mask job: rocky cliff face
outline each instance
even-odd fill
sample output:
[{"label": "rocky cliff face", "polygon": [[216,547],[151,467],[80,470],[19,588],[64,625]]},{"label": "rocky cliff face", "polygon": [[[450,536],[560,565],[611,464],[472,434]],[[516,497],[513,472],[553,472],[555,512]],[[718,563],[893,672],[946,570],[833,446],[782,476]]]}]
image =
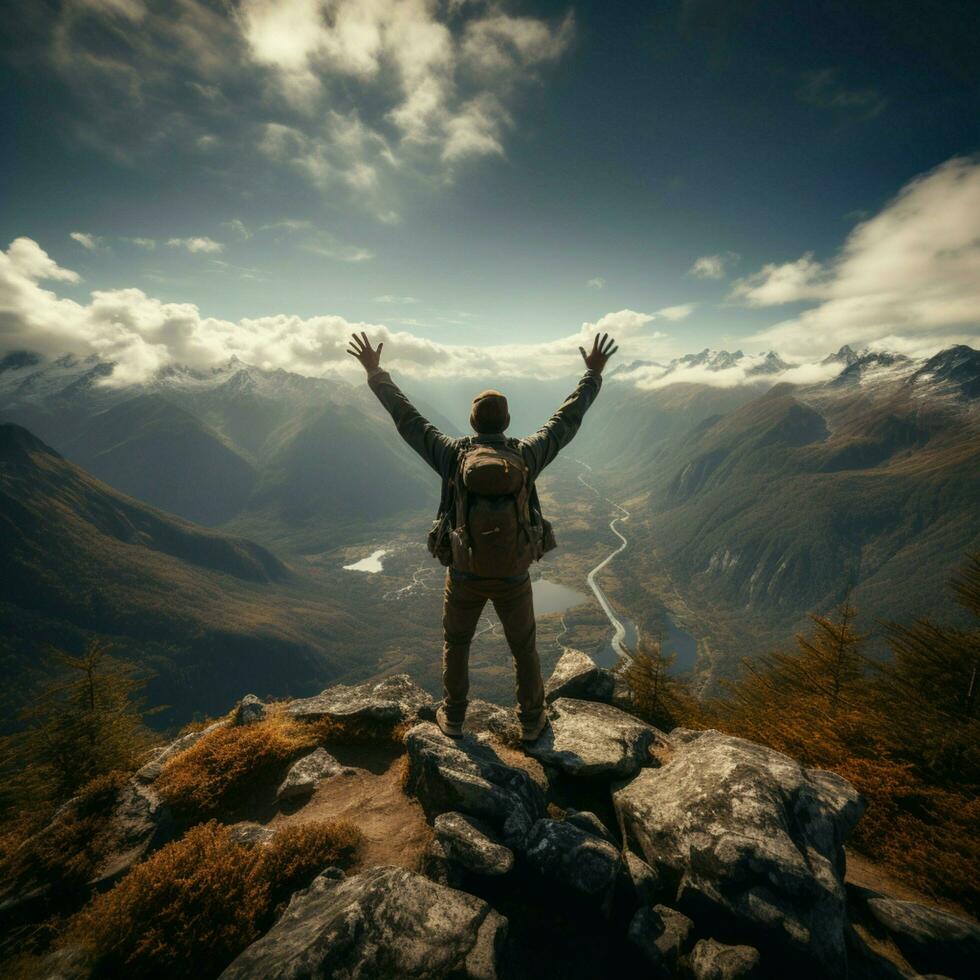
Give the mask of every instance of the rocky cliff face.
[{"label": "rocky cliff face", "polygon": [[[327,721],[396,733],[401,792],[419,804],[431,828],[430,842],[410,868],[366,862],[352,874],[326,867],[308,888],[297,891],[274,925],[238,955],[221,975],[228,980],[316,977],[598,977],[619,973],[660,978],[849,977],[972,976],[980,946],[977,924],[924,906],[845,885],[845,843],[865,805],[852,786],[836,774],[810,770],[774,750],[714,731],[659,731],[630,715],[607,674],[578,651],[567,651],[549,684],[551,726],[534,745],[520,749],[512,711],[473,701],[462,739],[450,739],[434,724],[433,701],[405,675],[354,687],[336,687],[285,708],[292,716],[312,724]],[[108,860],[99,877],[117,879],[173,834],[171,819],[153,789],[164,764],[204,736],[197,733],[163,748],[126,786],[110,819],[121,824],[125,846]],[[276,798],[294,808],[309,799],[326,799],[330,782],[357,777],[322,746],[286,766]],[[63,949],[48,960],[46,976],[83,977],[94,975],[84,950]],[[262,847],[275,837],[276,825],[266,812],[260,823],[238,824],[235,833],[244,846]],[[43,896],[44,882],[24,882],[3,907],[7,922]],[[222,725],[248,725],[262,719],[267,707],[250,695]]]}]

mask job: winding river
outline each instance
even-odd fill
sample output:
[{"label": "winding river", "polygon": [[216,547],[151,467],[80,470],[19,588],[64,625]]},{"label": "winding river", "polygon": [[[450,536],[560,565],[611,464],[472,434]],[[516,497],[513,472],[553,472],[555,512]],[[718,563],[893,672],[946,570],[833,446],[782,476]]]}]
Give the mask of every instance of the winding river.
[{"label": "winding river", "polygon": [[[637,628],[631,621],[623,622],[617,615],[597,581],[597,576],[610,562],[624,551],[628,544],[627,537],[616,527],[619,522],[628,520],[630,515],[628,510],[606,497],[580,473],[576,476],[580,483],[595,494],[600,500],[604,500],[620,513],[609,522],[609,528],[620,541],[620,545],[587,573],[587,584],[595,596],[613,629],[608,656],[603,658],[614,662],[618,657],[626,655],[628,646],[635,645],[637,638]],[[576,458],[576,462],[591,474],[593,470],[590,465]]]}]

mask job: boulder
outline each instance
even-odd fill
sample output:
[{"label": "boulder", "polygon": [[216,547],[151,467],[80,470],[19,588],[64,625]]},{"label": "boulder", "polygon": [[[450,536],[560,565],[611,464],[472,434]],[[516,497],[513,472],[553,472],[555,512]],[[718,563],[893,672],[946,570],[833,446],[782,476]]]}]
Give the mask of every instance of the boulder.
[{"label": "boulder", "polygon": [[713,939],[702,939],[695,945],[690,957],[690,970],[695,980],[751,980],[759,975],[760,954],[754,947],[743,945],[725,945]]},{"label": "boulder", "polygon": [[656,729],[610,705],[561,697],[551,707],[551,724],[537,741],[525,747],[528,754],[545,764],[554,766],[570,776],[624,778],[633,775],[640,767],[653,761],[648,751],[658,734]]},{"label": "boulder", "polygon": [[81,946],[65,946],[50,953],[42,959],[36,968],[37,972],[30,974],[47,980],[88,980],[93,974],[94,963],[91,951]]},{"label": "boulder", "polygon": [[287,713],[301,720],[314,721],[323,719],[380,729],[389,729],[417,718],[422,710],[433,707],[433,698],[412,681],[407,674],[392,675],[379,682],[367,682],[356,686],[336,685],[325,690],[316,696],[291,702],[286,709]]},{"label": "boulder", "polygon": [[327,750],[320,746],[313,752],[299,759],[291,766],[277,792],[277,801],[281,801],[312,794],[320,780],[341,772],[344,768]]},{"label": "boulder", "polygon": [[671,735],[673,752],[666,766],[644,770],[613,794],[626,845],[641,854],[653,868],[676,884],[676,904],[705,930],[723,938],[746,939],[766,950],[783,972],[797,971],[801,977],[846,975],[844,869],[843,844],[862,813],[865,802],[847,781],[832,773],[806,769],[780,752],[714,731]]},{"label": "boulder", "polygon": [[590,811],[581,811],[570,809],[565,812],[564,819],[565,821],[612,844],[617,845],[613,835],[597,815]]},{"label": "boulder", "polygon": [[652,907],[644,906],[636,912],[629,926],[628,937],[646,956],[652,967],[652,975],[659,980],[669,980],[676,976],[680,959],[687,949],[694,924],[688,917],[677,911],[662,905]]},{"label": "boulder", "polygon": [[490,827],[477,819],[458,812],[451,812],[438,815],[433,824],[436,837],[441,844],[447,857],[469,871],[479,874],[494,876],[506,874],[513,866],[514,854],[497,839]]},{"label": "boulder", "polygon": [[625,871],[619,851],[610,843],[565,821],[542,819],[536,822],[526,842],[525,856],[530,866],[540,874],[572,888],[582,894],[595,898],[607,912],[610,907],[617,884],[624,879]]},{"label": "boulder", "polygon": [[424,876],[441,885],[451,888],[461,888],[465,880],[466,872],[462,865],[450,858],[443,845],[437,838],[433,838],[425,848],[420,858],[419,865],[419,870]]},{"label": "boulder", "polygon": [[422,722],[410,729],[405,738],[408,759],[407,790],[418,798],[430,819],[446,811],[457,811],[488,820],[500,833],[506,846],[512,849],[521,846],[532,825],[545,811],[544,791],[525,769],[504,763],[490,745],[472,736],[454,739],[445,736],[434,723]]},{"label": "boulder", "polygon": [[867,899],[866,906],[868,914],[887,932],[911,966],[922,974],[934,973],[956,978],[975,975],[980,968],[980,928],[974,923],[947,912],[917,903],[876,895]]},{"label": "boulder", "polygon": [[109,819],[112,826],[113,850],[104,862],[94,883],[101,888],[118,880],[132,867],[171,839],[173,831],[173,821],[171,811],[151,785],[146,785],[134,776],[121,788]]},{"label": "boulder", "polygon": [[626,850],[623,855],[627,873],[632,883],[637,900],[637,904],[651,906],[658,904],[668,897],[671,890],[669,882],[649,865],[630,850]]},{"label": "boulder", "polygon": [[545,686],[545,697],[548,704],[560,698],[569,698],[608,703],[612,700],[614,692],[614,675],[611,670],[599,667],[592,658],[583,652],[572,648],[565,648]]},{"label": "boulder", "polygon": [[152,783],[159,777],[166,763],[176,756],[192,747],[206,735],[229,724],[226,720],[221,720],[210,725],[203,729],[191,732],[176,739],[167,745],[156,749],[153,757],[135,773],[135,780],[145,783]]},{"label": "boulder", "polygon": [[505,744],[519,745],[521,738],[521,727],[515,711],[480,699],[473,699],[469,701],[464,724],[464,732],[483,738],[493,738]]},{"label": "boulder", "polygon": [[267,714],[267,707],[255,694],[247,694],[240,701],[235,710],[232,723],[237,726],[247,725],[264,720]]},{"label": "boulder", "polygon": [[440,885],[406,869],[381,866],[346,879],[334,868],[318,876],[310,887],[295,894],[279,921],[261,938],[251,945],[221,974],[222,980],[297,980],[314,977],[472,978],[476,980],[491,980],[497,976],[497,963],[506,935],[507,921],[478,898]]}]

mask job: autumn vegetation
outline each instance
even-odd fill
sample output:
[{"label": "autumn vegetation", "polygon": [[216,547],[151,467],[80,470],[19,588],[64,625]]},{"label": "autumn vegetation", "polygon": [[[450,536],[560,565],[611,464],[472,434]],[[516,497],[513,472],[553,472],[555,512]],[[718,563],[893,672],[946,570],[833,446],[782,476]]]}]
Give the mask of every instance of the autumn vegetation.
[{"label": "autumn vegetation", "polygon": [[740,678],[727,684],[724,696],[699,703],[689,696],[682,681],[668,672],[673,658],[655,641],[646,641],[618,667],[633,695],[637,712],[659,727],[711,727],[766,744],[810,766],[835,771],[849,779],[865,796],[869,804],[850,845],[928,895],[958,903],[975,915],[980,909],[980,847],[975,830],[980,821],[980,556],[972,555],[950,582],[951,597],[972,613],[977,625],[969,631],[922,619],[908,625],[880,624],[892,655],[879,661],[865,654],[869,636],[855,628],[857,612],[847,598],[832,616],[811,615],[812,631],[796,637],[796,648],[744,662]]}]

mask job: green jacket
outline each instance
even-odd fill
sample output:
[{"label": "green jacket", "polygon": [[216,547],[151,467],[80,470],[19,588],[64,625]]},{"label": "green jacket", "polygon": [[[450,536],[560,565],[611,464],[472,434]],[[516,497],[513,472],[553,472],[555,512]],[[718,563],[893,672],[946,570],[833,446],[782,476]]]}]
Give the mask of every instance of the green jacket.
[{"label": "green jacket", "polygon": [[400,435],[441,477],[443,507],[447,501],[450,485],[455,474],[461,449],[473,444],[507,442],[521,453],[529,472],[529,479],[533,483],[541,472],[574,437],[581,425],[585,414],[600,390],[602,379],[600,373],[588,370],[554,415],[537,432],[523,439],[510,439],[504,434],[482,435],[454,438],[445,435],[422,416],[384,370],[379,369],[369,375],[368,383],[392,418]]}]

